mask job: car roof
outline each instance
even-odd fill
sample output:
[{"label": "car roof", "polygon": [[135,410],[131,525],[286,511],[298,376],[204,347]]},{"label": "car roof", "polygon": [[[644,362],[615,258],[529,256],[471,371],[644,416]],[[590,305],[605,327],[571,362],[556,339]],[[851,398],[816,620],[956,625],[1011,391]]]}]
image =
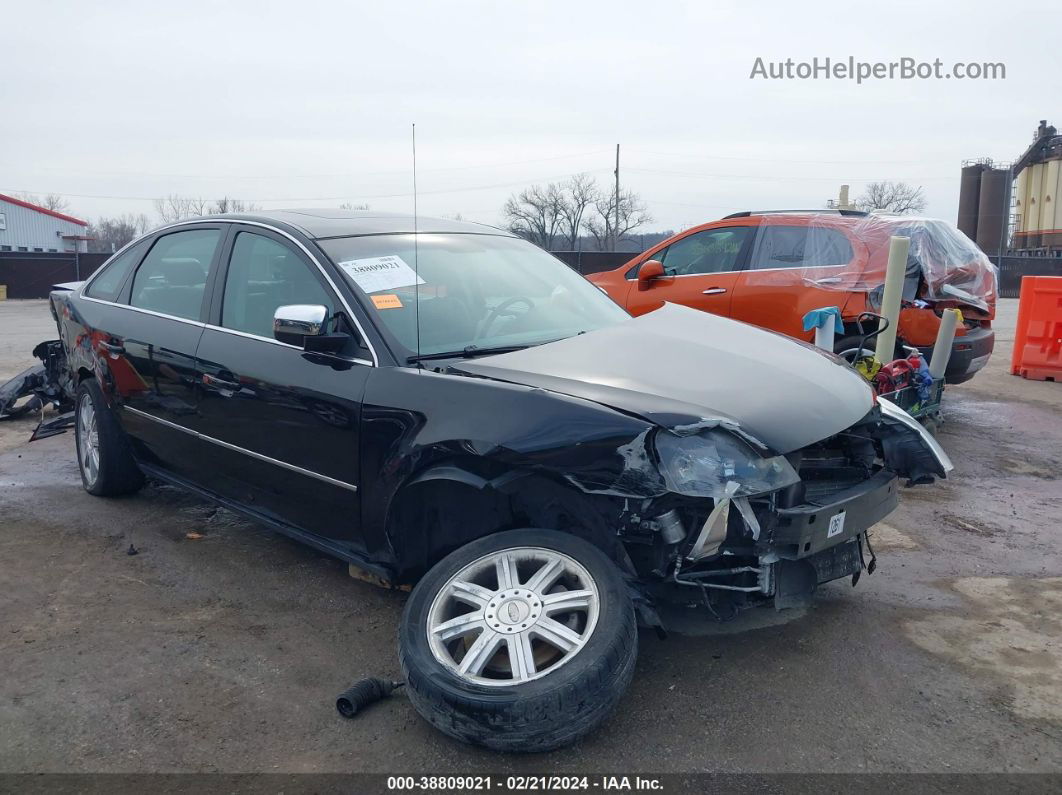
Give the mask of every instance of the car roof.
[{"label": "car roof", "polygon": [[268,223],[281,223],[296,228],[309,237],[314,239],[395,233],[457,233],[514,236],[507,231],[484,224],[431,217],[418,216],[396,213],[319,208],[260,211],[209,216],[202,220],[222,219],[253,221]]}]

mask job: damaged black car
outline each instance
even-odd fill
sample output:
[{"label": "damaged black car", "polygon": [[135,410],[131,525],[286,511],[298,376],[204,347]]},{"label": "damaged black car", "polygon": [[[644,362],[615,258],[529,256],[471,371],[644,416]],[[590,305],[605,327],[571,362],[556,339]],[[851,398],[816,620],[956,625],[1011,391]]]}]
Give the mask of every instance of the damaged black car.
[{"label": "damaged black car", "polygon": [[908,414],[875,396],[861,376],[836,357],[770,332],[677,305],[634,319],[581,276],[535,246],[491,227],[451,221],[310,209],[199,219],[159,228],[120,251],[87,282],[51,293],[74,402],[77,454],[84,488],[100,497],[130,493],[149,476],[185,488],[344,560],[393,586],[413,585],[398,635],[409,696],[418,711],[446,734],[496,749],[530,751],[561,747],[593,729],[615,706],[634,673],[638,624],[662,628],[656,607],[665,601],[696,602],[717,618],[760,604],[802,605],[820,584],[874,568],[866,530],[897,506],[899,479],[929,483],[952,468],[940,446]]}]

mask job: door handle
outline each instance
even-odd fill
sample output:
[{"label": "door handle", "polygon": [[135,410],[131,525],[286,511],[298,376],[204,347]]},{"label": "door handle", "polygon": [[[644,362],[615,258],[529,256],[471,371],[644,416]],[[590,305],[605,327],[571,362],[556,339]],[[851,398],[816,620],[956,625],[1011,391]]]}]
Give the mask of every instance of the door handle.
[{"label": "door handle", "polygon": [[204,373],[201,380],[204,385],[217,389],[223,393],[228,392],[231,394],[237,392],[241,389],[241,384],[237,382],[224,379],[205,373]]},{"label": "door handle", "polygon": [[123,355],[127,352],[122,344],[115,344],[102,341],[99,344],[103,350],[115,357]]},{"label": "door handle", "polygon": [[702,291],[702,295],[708,295],[723,294],[727,292],[726,288],[714,287]]}]

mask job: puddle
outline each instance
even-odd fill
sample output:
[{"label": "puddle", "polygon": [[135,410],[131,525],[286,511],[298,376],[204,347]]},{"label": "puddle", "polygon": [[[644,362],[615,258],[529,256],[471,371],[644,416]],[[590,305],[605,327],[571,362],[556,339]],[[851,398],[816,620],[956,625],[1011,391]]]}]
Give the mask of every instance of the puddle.
[{"label": "puddle", "polygon": [[967,609],[964,614],[941,613],[905,623],[905,630],[909,638],[920,647],[977,675],[989,677],[1004,694],[1006,707],[1021,717],[1062,723],[1062,578],[971,577],[953,580],[949,586],[963,598]]}]

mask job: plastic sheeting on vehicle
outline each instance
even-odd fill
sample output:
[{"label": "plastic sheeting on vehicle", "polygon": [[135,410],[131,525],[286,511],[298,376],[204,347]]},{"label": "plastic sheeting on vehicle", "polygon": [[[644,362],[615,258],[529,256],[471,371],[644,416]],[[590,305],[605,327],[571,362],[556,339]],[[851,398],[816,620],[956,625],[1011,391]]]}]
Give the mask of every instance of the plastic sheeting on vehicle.
[{"label": "plastic sheeting on vehicle", "polygon": [[975,243],[953,226],[939,219],[885,215],[850,216],[825,212],[821,214],[765,215],[751,252],[746,280],[749,285],[793,284],[794,269],[807,286],[834,291],[872,292],[881,288],[885,280],[890,237],[895,236],[909,237],[910,244],[903,298],[907,300],[950,301],[987,311],[996,296],[996,268]]}]

